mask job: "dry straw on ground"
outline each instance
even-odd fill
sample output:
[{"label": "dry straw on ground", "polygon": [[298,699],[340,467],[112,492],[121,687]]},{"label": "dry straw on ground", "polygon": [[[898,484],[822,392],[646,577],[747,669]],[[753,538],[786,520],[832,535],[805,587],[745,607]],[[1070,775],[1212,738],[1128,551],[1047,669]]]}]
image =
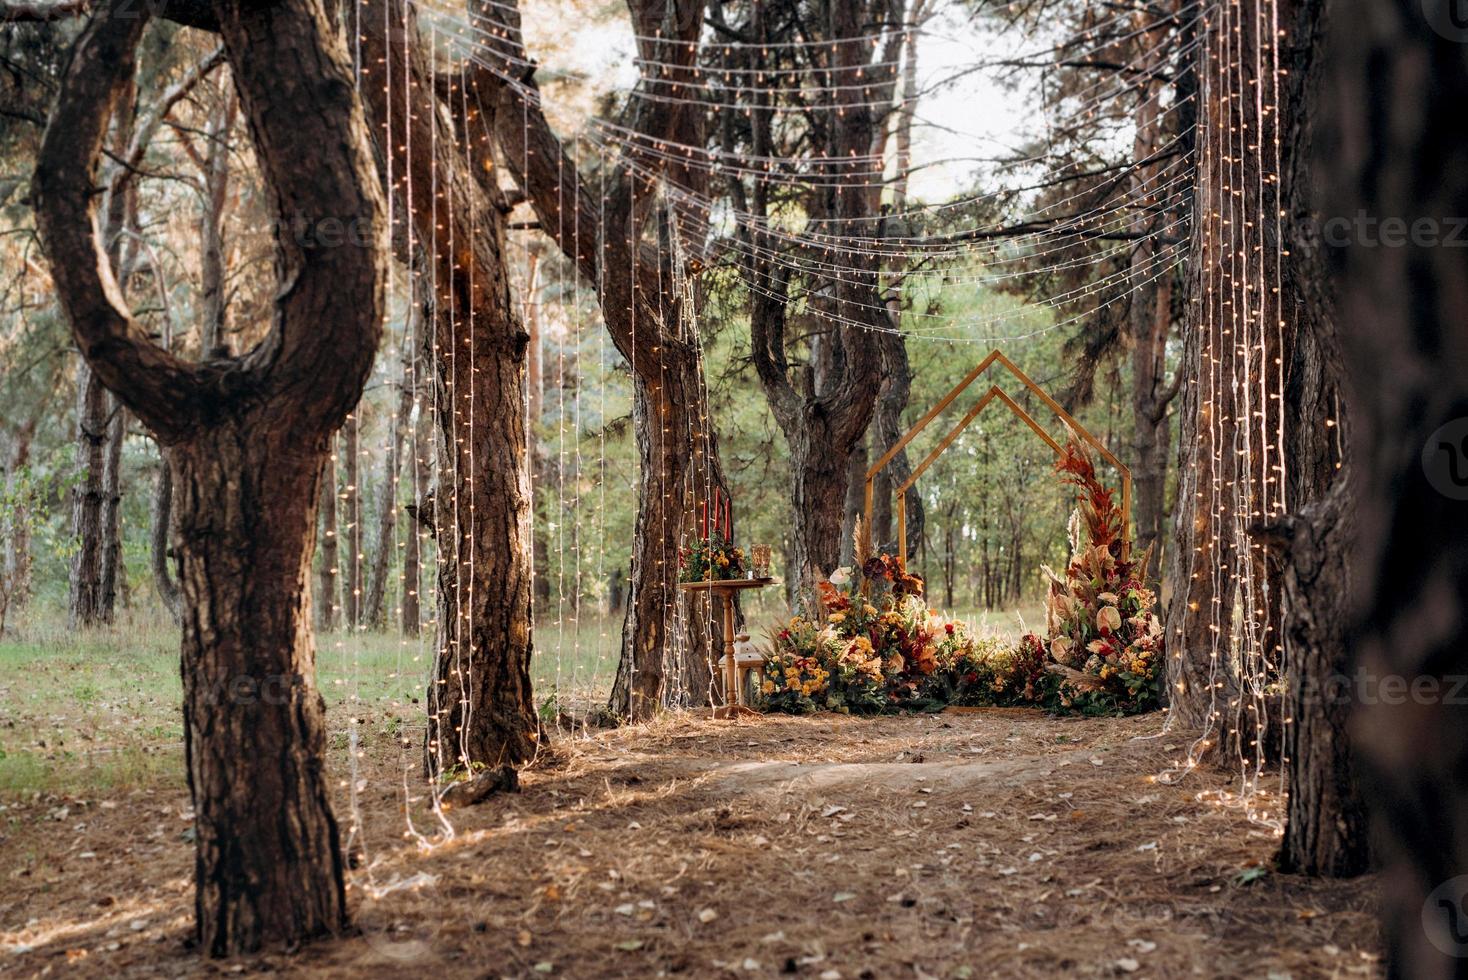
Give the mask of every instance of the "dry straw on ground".
[{"label": "dry straw on ground", "polygon": [[[29,951],[0,953],[0,971],[14,975],[198,976],[236,971],[319,977],[655,977],[659,976],[962,977],[1144,976],[1149,977],[1378,976],[1372,882],[1323,882],[1269,873],[1274,836],[1219,799],[1231,787],[1227,774],[1195,773],[1176,786],[1152,779],[1183,751],[1185,738],[1160,733],[1161,715],[1134,719],[1053,719],[1031,711],[985,711],[877,719],[765,717],[724,724],[676,714],[646,726],[562,738],[522,779],[522,790],[452,814],[456,837],[425,849],[406,837],[399,741],[413,736],[368,718],[362,833],[354,842],[353,910],[362,934],[231,963],[203,963],[184,949],[191,896],[186,794],[181,789],[103,801],[35,801],[9,816],[6,893],[0,899],[0,945]],[[434,826],[420,801],[413,805],[415,827],[426,833]]]}]

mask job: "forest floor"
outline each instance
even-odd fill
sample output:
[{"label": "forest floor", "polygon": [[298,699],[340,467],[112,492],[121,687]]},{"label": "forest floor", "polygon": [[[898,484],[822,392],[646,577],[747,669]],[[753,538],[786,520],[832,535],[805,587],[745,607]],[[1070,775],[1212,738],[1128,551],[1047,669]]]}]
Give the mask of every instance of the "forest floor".
[{"label": "forest floor", "polygon": [[[1237,777],[1195,769],[1178,783],[1157,780],[1186,751],[1186,738],[1162,732],[1162,718],[1058,719],[1027,711],[995,710],[874,719],[761,717],[725,722],[674,714],[642,727],[561,736],[522,777],[522,791],[449,813],[450,838],[418,799],[404,803],[417,735],[397,704],[354,709],[363,722],[358,831],[351,839],[353,936],[232,961],[205,962],[187,949],[192,893],[191,815],[176,742],[177,710],[155,694],[117,714],[115,704],[44,703],[16,695],[37,678],[8,664],[0,683],[0,740],[16,749],[66,736],[87,779],[57,779],[55,788],[0,782],[0,975],[136,977],[271,973],[315,977],[692,977],[796,975],[815,978],[1128,976],[1333,977],[1380,975],[1372,880],[1326,883],[1271,872],[1275,836],[1230,795]],[[342,702],[329,707],[340,820],[351,826]],[[147,760],[106,779],[99,759],[120,744]]]}]

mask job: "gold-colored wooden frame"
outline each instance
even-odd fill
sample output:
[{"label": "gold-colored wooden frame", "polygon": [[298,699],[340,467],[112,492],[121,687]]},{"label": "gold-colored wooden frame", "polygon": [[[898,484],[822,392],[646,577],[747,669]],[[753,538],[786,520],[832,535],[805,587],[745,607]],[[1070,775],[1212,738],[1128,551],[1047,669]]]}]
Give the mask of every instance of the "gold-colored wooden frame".
[{"label": "gold-colored wooden frame", "polygon": [[[890,449],[866,472],[864,492],[865,505],[864,542],[868,551],[872,549],[871,531],[874,508],[874,481],[881,470],[941,413],[997,362],[1032,392],[1074,432],[1120,473],[1121,478],[1122,556],[1125,561],[1130,555],[1130,518],[1132,483],[1131,471],[1093,435],[999,350],[995,349],[953,389],[935,405]],[[895,491],[899,558],[905,568],[907,559],[905,494],[922,474],[945,452],[965,429],[996,399],[1004,404],[1058,455],[1064,452],[1064,445],[1056,439],[998,385],[992,385],[980,399],[948,433]]]}]

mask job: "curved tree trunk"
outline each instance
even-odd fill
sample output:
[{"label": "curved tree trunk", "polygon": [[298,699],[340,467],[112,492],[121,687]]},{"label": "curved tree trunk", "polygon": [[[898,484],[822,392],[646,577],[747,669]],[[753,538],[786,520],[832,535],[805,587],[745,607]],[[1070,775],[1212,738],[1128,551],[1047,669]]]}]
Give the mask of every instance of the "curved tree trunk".
[{"label": "curved tree trunk", "polygon": [[181,646],[186,760],[195,816],[196,942],[209,955],[231,955],[341,932],[347,923],[343,855],[328,797],[323,703],[314,686],[314,652],[307,589],[320,483],[331,436],[360,397],[380,335],[383,308],[384,206],[372,169],[366,122],[354,97],[348,53],[321,0],[265,4],[220,1],[212,5],[278,217],[312,223],[349,216],[363,233],[339,247],[323,248],[289,235],[277,236],[278,289],[272,329],[256,350],[238,360],[192,364],[155,345],[119,299],[92,216],[94,174],[107,123],[129,81],[150,10],[122,0],[101,3],[77,40],[43,142],[33,185],[38,223],[59,298],[84,357],[97,375],[167,448],[177,499],[176,547],[185,612]]}]

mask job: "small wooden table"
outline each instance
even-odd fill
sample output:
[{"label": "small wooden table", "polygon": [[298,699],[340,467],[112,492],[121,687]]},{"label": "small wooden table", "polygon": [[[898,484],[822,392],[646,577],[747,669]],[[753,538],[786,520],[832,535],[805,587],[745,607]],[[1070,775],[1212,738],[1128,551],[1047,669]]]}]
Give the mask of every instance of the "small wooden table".
[{"label": "small wooden table", "polygon": [[690,592],[707,592],[723,604],[724,650],[727,670],[726,685],[726,704],[715,708],[713,714],[715,719],[725,719],[745,715],[757,715],[758,713],[740,703],[740,688],[735,650],[735,628],[734,599],[738,592],[762,588],[777,583],[776,579],[767,577],[758,579],[710,580],[679,583],[680,589]]}]

